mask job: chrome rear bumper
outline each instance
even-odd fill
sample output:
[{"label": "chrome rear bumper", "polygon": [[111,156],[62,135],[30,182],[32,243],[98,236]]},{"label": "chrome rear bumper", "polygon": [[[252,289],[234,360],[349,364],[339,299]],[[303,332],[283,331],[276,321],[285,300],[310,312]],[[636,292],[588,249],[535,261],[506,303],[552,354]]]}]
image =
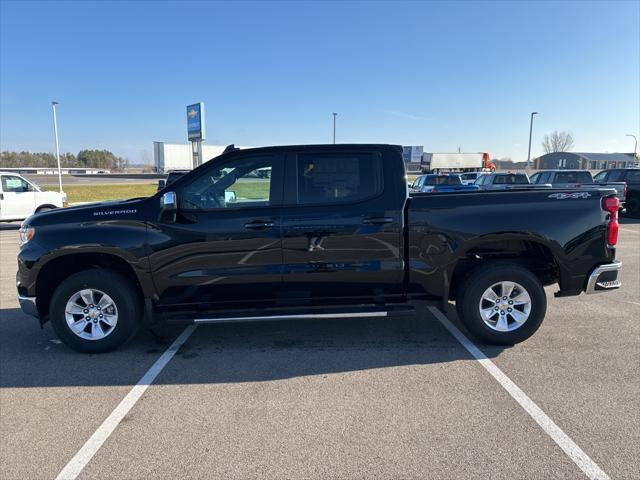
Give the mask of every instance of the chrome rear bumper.
[{"label": "chrome rear bumper", "polygon": [[587,285],[585,291],[588,294],[598,293],[619,288],[621,287],[622,283],[618,278],[618,273],[622,266],[622,262],[616,261],[611,263],[598,266],[592,271],[588,278]]}]

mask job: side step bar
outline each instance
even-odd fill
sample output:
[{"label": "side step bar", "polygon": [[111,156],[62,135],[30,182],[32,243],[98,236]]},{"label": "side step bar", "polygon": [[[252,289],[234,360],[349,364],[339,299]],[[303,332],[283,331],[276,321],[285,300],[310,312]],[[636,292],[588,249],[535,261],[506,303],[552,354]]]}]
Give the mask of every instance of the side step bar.
[{"label": "side step bar", "polygon": [[223,323],[230,322],[257,321],[284,320],[320,319],[343,318],[355,318],[378,317],[388,317],[388,311],[371,311],[369,312],[326,313],[293,314],[283,315],[250,316],[232,317],[208,318],[197,318],[192,321],[197,324]]}]

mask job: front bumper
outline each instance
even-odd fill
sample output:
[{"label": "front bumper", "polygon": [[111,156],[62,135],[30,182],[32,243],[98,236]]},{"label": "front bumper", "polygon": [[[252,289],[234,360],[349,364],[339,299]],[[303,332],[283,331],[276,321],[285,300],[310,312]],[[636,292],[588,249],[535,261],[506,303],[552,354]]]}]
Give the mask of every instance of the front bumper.
[{"label": "front bumper", "polygon": [[39,314],[36,303],[36,297],[29,297],[18,295],[18,301],[23,313],[39,318]]},{"label": "front bumper", "polygon": [[620,288],[622,283],[618,278],[618,273],[622,266],[622,262],[616,261],[611,263],[600,265],[593,269],[588,278],[585,293],[590,294],[613,290]]}]

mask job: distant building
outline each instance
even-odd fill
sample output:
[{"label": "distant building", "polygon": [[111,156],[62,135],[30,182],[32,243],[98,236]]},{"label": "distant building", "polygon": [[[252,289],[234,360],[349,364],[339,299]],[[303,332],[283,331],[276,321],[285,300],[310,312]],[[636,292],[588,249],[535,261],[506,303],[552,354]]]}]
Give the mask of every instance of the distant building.
[{"label": "distant building", "polygon": [[534,160],[535,169],[575,169],[596,170],[612,168],[626,168],[635,166],[638,162],[633,153],[597,153],[575,152],[556,152],[543,155]]},{"label": "distant building", "polygon": [[[163,173],[172,170],[188,170],[192,169],[192,153],[190,144],[173,144],[161,142],[154,142],[154,159],[155,171]],[[222,154],[227,145],[213,145],[203,144],[202,149],[203,163]],[[238,148],[252,148],[248,147],[238,146]]]}]

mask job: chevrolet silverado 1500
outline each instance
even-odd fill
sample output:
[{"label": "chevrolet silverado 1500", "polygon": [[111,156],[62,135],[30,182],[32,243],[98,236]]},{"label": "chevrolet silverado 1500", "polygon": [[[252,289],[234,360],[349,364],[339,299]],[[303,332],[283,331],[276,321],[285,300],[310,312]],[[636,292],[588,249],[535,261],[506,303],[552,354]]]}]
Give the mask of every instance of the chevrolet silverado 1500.
[{"label": "chevrolet silverado 1500", "polygon": [[416,300],[455,302],[460,318],[472,333],[483,341],[510,345],[528,338],[538,329],[546,313],[545,285],[558,284],[557,297],[612,290],[621,286],[617,275],[621,265],[616,259],[618,200],[613,189],[556,189],[452,193],[408,194],[401,147],[386,145],[320,145],[260,148],[241,150],[230,147],[219,157],[204,164],[149,198],[68,208],[35,215],[26,220],[21,229],[21,248],[18,258],[17,289],[22,310],[51,323],[58,336],[73,349],[90,352],[111,351],[131,337],[139,327],[166,320],[205,323],[257,320],[389,316],[396,311],[410,309]]}]

